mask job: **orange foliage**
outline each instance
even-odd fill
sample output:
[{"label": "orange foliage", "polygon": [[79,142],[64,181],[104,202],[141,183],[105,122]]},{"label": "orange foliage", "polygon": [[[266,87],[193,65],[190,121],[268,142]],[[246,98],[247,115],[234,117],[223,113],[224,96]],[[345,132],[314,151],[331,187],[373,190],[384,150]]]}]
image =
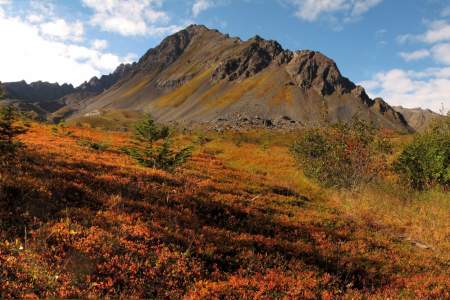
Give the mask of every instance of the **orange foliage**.
[{"label": "orange foliage", "polygon": [[[72,136],[55,136],[47,126],[35,125],[23,139],[28,149],[0,173],[0,298],[98,298],[102,297],[180,299],[274,299],[397,298],[401,295],[407,298],[450,298],[450,276],[447,262],[441,261],[430,252],[417,250],[395,239],[386,227],[357,223],[323,200],[309,199],[286,187],[275,187],[264,175],[256,176],[248,172],[227,167],[221,159],[205,153],[197,153],[186,168],[173,175],[161,171],[139,167],[113,147],[125,146],[128,137],[124,134],[74,128]],[[76,142],[82,137],[103,142],[106,138],[113,148],[102,152],[84,148]]]}]

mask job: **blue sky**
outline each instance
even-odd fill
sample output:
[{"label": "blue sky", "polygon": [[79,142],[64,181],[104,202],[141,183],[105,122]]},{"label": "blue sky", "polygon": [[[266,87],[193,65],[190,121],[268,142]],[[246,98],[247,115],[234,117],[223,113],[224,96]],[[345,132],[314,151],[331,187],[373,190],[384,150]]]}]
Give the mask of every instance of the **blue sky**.
[{"label": "blue sky", "polygon": [[24,79],[28,81],[42,80],[54,82],[69,82],[77,85],[90,78],[113,71],[119,63],[136,61],[148,49],[157,45],[164,37],[193,23],[201,24],[246,39],[257,34],[265,38],[278,40],[283,47],[293,50],[306,49],[319,50],[335,60],[343,74],[355,82],[363,85],[371,96],[383,96],[389,103],[411,107],[419,106],[439,110],[443,104],[446,110],[450,108],[450,0],[53,0],[0,0],[0,33],[3,42],[0,48],[0,81],[12,81]]}]

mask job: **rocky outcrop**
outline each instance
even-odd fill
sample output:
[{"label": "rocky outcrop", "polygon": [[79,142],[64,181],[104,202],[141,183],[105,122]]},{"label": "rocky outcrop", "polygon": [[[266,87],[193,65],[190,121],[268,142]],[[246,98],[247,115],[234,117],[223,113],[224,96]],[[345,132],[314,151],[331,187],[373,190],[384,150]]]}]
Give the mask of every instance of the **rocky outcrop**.
[{"label": "rocky outcrop", "polygon": [[388,119],[394,122],[399,122],[403,124],[408,127],[409,127],[409,125],[407,121],[401,113],[400,113],[395,110],[381,98],[375,98],[371,107],[372,110],[383,115]]},{"label": "rocky outcrop", "polygon": [[319,52],[306,50],[295,52],[286,69],[296,84],[296,85],[305,90],[312,88],[318,92],[322,96],[330,95],[336,91],[340,92],[341,94],[348,93],[354,89],[355,85],[346,78],[342,76],[334,61],[328,58]]},{"label": "rocky outcrop", "polygon": [[274,61],[280,64],[285,63],[289,60],[291,55],[289,51],[284,51],[280,44],[275,41],[270,41],[264,40],[258,36],[256,36],[248,41],[243,49],[233,56],[228,58],[217,67],[212,76],[214,80],[220,80],[225,79],[232,81],[239,79],[244,79],[255,75],[270,65]]},{"label": "rocky outcrop", "polygon": [[177,88],[181,86],[190,80],[195,76],[191,75],[185,75],[187,76],[182,76],[178,78],[174,79],[163,80],[159,80],[156,82],[156,86],[161,89],[173,89]]},{"label": "rocky outcrop", "polygon": [[249,115],[245,113],[236,113],[232,114],[228,114],[205,124],[208,129],[213,130],[219,132],[230,130],[237,131],[252,129],[265,128],[270,129],[293,130],[298,129],[304,127],[304,123],[303,125],[302,122],[294,120],[287,116],[279,116],[275,118],[266,118],[256,115]]}]

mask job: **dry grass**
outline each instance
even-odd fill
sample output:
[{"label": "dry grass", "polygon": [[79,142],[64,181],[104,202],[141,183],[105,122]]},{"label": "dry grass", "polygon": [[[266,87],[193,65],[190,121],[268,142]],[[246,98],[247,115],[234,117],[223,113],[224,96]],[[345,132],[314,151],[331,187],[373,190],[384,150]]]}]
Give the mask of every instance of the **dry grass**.
[{"label": "dry grass", "polygon": [[161,108],[170,107],[177,107],[184,103],[190,97],[197,92],[211,75],[214,68],[209,69],[199,74],[191,80],[181,86],[173,91],[157,99],[154,106]]},{"label": "dry grass", "polygon": [[[85,129],[71,128],[73,136],[55,136],[47,126],[35,125],[23,139],[28,148],[0,172],[0,265],[0,298],[46,297],[85,298],[115,297],[119,298],[196,299],[368,299],[404,298],[408,299],[449,298],[450,284],[448,249],[448,195],[435,191],[428,194],[397,194],[391,186],[388,191],[374,187],[351,194],[322,189],[302,176],[291,159],[286,145],[293,136],[252,132],[238,139],[235,134],[211,135],[212,141],[198,147],[192,161],[175,175],[137,166],[126,156],[115,149],[128,143],[128,135]],[[82,138],[100,142],[108,141],[111,150],[100,152],[79,146],[77,141]],[[434,249],[422,249],[401,234],[432,245]],[[427,237],[427,227],[434,232]],[[405,202],[405,195],[413,197]]]}]

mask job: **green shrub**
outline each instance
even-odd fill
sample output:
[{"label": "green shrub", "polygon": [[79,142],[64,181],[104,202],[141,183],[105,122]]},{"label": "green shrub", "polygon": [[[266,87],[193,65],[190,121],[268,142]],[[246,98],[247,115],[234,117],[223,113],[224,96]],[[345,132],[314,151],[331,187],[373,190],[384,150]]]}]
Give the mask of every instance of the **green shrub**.
[{"label": "green shrub", "polygon": [[4,99],[5,97],[5,93],[2,86],[2,84],[0,81],[0,100]]},{"label": "green shrub", "polygon": [[341,123],[321,128],[309,129],[304,131],[292,147],[292,152],[297,161],[303,169],[306,176],[317,180],[323,185],[329,187],[349,188],[372,181],[379,174],[387,169],[386,155],[392,151],[391,145],[378,132],[375,128],[363,121],[356,119],[347,124]]},{"label": "green shrub", "polygon": [[134,138],[135,138],[134,147],[126,149],[126,152],[140,164],[146,167],[150,167],[169,171],[173,171],[178,167],[185,163],[190,157],[192,153],[192,148],[190,147],[184,148],[178,151],[173,149],[172,140],[172,135],[169,128],[165,126],[158,126],[150,116],[147,116],[146,119],[136,125]]},{"label": "green shrub", "polygon": [[51,130],[53,135],[68,136],[73,136],[73,132],[69,130],[68,131],[68,126],[66,125],[66,121],[63,119],[62,119],[54,126],[53,126]]},{"label": "green shrub", "polygon": [[109,149],[110,147],[110,145],[106,143],[102,142],[97,142],[85,139],[80,139],[78,142],[79,145],[85,147],[89,148],[96,151],[105,151]]},{"label": "green shrub", "polygon": [[450,186],[450,112],[445,119],[436,121],[428,130],[421,134],[416,135],[413,141],[407,145],[395,163],[395,169],[404,181],[412,187],[421,190],[440,186],[447,190]]},{"label": "green shrub", "polygon": [[22,146],[22,143],[16,141],[16,137],[24,133],[28,130],[26,128],[18,123],[19,116],[17,110],[12,106],[4,106],[0,111],[0,156],[5,156],[9,155],[14,154],[18,147]]}]

